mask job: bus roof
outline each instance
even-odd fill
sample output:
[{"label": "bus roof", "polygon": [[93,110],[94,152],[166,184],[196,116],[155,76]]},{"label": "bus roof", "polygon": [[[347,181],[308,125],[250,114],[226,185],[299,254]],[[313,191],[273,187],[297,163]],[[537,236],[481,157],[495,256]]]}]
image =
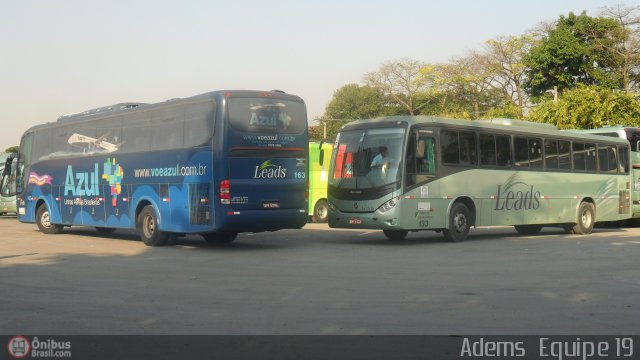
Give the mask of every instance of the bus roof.
[{"label": "bus roof", "polygon": [[344,125],[340,130],[346,130],[364,128],[373,126],[380,127],[393,124],[398,125],[405,123],[409,126],[421,124],[431,124],[435,126],[447,126],[467,128],[478,130],[482,129],[534,134],[545,135],[559,137],[590,139],[596,141],[601,141],[606,138],[609,141],[623,143],[628,143],[626,140],[581,132],[567,131],[559,130],[552,124],[539,123],[513,119],[500,118],[477,120],[469,120],[453,119],[430,116],[390,116],[372,119],[357,120]]},{"label": "bus roof", "polygon": [[599,132],[612,131],[630,129],[640,129],[640,127],[634,126],[614,125],[608,125],[600,128],[590,129],[582,129],[579,131],[588,132]]},{"label": "bus roof", "polygon": [[166,105],[174,105],[200,101],[224,97],[254,95],[278,98],[304,102],[301,98],[295,95],[285,93],[279,90],[264,91],[258,90],[219,90],[183,98],[175,98],[156,103],[150,103],[127,102],[101,107],[91,109],[76,113],[69,114],[58,117],[57,122],[49,122],[34,126],[24,132],[27,133],[38,129],[42,127],[52,127],[59,123],[76,122],[92,120],[98,118],[118,115],[125,113],[139,111],[146,111],[156,109]]}]

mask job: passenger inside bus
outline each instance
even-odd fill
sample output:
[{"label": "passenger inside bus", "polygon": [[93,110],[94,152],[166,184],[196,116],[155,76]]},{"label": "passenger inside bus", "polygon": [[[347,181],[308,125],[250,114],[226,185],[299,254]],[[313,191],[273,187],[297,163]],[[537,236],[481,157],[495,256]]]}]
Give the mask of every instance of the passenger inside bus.
[{"label": "passenger inside bus", "polygon": [[371,170],[370,174],[374,179],[378,179],[382,180],[386,179],[387,171],[389,165],[388,154],[388,148],[385,146],[379,146],[379,152],[373,159],[370,166]]},{"label": "passenger inside bus", "polygon": [[435,172],[433,146],[433,139],[421,137],[416,141],[414,138],[410,139],[410,144],[407,150],[407,162],[406,169],[407,173],[406,178],[406,185],[409,186],[426,181],[434,176]]}]

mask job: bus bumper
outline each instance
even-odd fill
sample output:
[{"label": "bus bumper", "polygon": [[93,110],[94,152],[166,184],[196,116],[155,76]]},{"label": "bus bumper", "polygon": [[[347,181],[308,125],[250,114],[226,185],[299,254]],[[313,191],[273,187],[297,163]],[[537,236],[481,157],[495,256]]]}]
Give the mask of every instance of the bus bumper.
[{"label": "bus bumper", "polygon": [[367,213],[346,213],[334,208],[329,210],[328,225],[332,228],[370,229],[376,229],[391,230],[400,228],[400,221],[396,213],[395,209],[383,213],[378,211]]},{"label": "bus bumper", "polygon": [[307,223],[308,217],[306,208],[304,209],[257,210],[228,211],[224,214],[222,214],[217,231],[248,232],[274,231],[284,229],[297,229],[301,228]]}]

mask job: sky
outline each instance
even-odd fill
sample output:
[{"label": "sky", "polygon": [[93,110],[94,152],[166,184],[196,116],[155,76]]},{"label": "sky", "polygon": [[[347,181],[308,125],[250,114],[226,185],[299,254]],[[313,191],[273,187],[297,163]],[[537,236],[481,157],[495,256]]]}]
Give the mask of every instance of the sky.
[{"label": "sky", "polygon": [[634,0],[539,0],[526,2],[509,0],[428,0],[358,1],[340,0],[294,1],[144,0],[78,1],[22,0],[3,2],[0,16],[0,151],[18,144],[23,132],[34,125],[54,121],[61,115],[123,102],[161,102],[172,98],[187,97],[211,91],[231,89],[282,90],[302,97],[306,101],[309,120],[322,115],[335,90],[349,83],[362,83],[363,74],[377,70],[385,62],[406,58],[431,63],[444,62],[478,48],[487,40],[510,35],[521,35],[541,22],[557,19],[561,15],[585,11],[594,17],[603,6],[638,5]]}]

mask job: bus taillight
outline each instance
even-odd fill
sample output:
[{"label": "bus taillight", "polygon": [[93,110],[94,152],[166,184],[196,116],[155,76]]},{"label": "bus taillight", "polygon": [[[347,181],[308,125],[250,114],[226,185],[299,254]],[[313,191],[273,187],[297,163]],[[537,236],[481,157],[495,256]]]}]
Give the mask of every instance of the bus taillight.
[{"label": "bus taillight", "polygon": [[228,179],[227,180],[223,180],[220,182],[219,193],[220,200],[221,204],[230,204],[231,195],[230,190],[230,183]]}]

